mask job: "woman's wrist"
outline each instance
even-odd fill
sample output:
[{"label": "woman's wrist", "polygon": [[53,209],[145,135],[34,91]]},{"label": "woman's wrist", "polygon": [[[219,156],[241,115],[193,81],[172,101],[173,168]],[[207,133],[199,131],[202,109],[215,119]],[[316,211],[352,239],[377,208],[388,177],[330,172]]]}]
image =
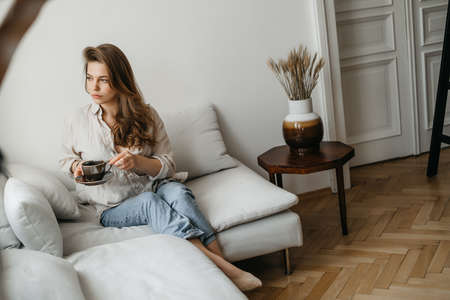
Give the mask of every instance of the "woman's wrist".
[{"label": "woman's wrist", "polygon": [[156,158],[152,158],[140,155],[135,155],[135,160],[136,158],[134,172],[140,176],[145,175],[155,176],[159,173],[162,166],[160,160]]},{"label": "woman's wrist", "polygon": [[143,167],[145,164],[145,157],[141,155],[136,154],[134,157],[135,161],[135,166],[132,171],[141,176],[146,175],[147,175],[147,171],[143,169]]}]

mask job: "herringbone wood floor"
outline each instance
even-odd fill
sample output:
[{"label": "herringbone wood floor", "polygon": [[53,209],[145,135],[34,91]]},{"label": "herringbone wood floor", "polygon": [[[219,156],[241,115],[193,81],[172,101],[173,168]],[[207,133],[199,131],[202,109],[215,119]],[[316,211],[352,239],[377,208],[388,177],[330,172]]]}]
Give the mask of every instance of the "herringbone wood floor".
[{"label": "herringbone wood floor", "polygon": [[341,234],[338,211],[337,196],[328,189],[299,195],[300,203],[292,209],[301,216],[304,233],[304,247],[291,249],[292,274],[288,276],[283,275],[282,253],[271,254],[240,262],[238,265],[260,277],[263,282],[263,287],[248,293],[249,299],[349,299],[366,300],[389,299],[450,299],[450,149],[442,150],[438,175],[430,180],[426,176],[428,154],[351,169],[352,188],[346,192],[349,233],[345,238]]}]

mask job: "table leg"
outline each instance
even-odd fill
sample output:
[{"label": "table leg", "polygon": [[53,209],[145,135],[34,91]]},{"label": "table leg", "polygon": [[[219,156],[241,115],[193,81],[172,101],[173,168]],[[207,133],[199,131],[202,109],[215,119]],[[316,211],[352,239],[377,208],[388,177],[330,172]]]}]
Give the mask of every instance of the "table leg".
[{"label": "table leg", "polygon": [[269,173],[269,179],[271,183],[276,184],[275,179],[274,173]]},{"label": "table leg", "polygon": [[342,165],[340,165],[336,168],[337,186],[338,190],[338,194],[340,213],[342,231],[343,235],[347,235],[348,233],[347,227],[346,212],[345,191],[344,182],[343,169]]},{"label": "table leg", "polygon": [[277,173],[275,174],[276,176],[276,185],[281,188],[283,188],[282,175],[281,173]]}]

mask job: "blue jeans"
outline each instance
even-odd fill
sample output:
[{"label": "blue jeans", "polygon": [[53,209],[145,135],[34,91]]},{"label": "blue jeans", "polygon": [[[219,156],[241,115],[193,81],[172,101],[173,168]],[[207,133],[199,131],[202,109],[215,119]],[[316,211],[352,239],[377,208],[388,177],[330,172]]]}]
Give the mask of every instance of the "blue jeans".
[{"label": "blue jeans", "polygon": [[177,182],[169,182],[159,186],[155,193],[151,192],[144,192],[136,196],[126,199],[119,205],[104,211],[101,216],[100,221],[105,227],[123,227],[143,225],[149,225],[154,232],[173,235],[185,239],[194,238],[198,238],[205,246],[216,239],[213,229],[198,208],[191,190],[181,183]]}]

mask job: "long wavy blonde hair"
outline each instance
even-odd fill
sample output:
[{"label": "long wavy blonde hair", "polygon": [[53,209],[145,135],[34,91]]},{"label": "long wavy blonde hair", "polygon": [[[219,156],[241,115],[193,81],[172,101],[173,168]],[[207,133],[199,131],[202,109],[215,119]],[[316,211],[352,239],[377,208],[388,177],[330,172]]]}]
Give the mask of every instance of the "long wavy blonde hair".
[{"label": "long wavy blonde hair", "polygon": [[147,144],[154,145],[155,141],[154,139],[156,127],[150,106],[144,102],[143,97],[137,86],[131,66],[124,53],[117,47],[111,44],[103,44],[96,47],[86,47],[83,51],[83,56],[85,60],[85,76],[87,73],[87,66],[89,62],[97,62],[105,64],[107,67],[110,80],[110,86],[118,92],[119,109],[115,119],[116,123],[112,126],[112,131],[115,145],[131,148],[134,147],[141,147]]}]

